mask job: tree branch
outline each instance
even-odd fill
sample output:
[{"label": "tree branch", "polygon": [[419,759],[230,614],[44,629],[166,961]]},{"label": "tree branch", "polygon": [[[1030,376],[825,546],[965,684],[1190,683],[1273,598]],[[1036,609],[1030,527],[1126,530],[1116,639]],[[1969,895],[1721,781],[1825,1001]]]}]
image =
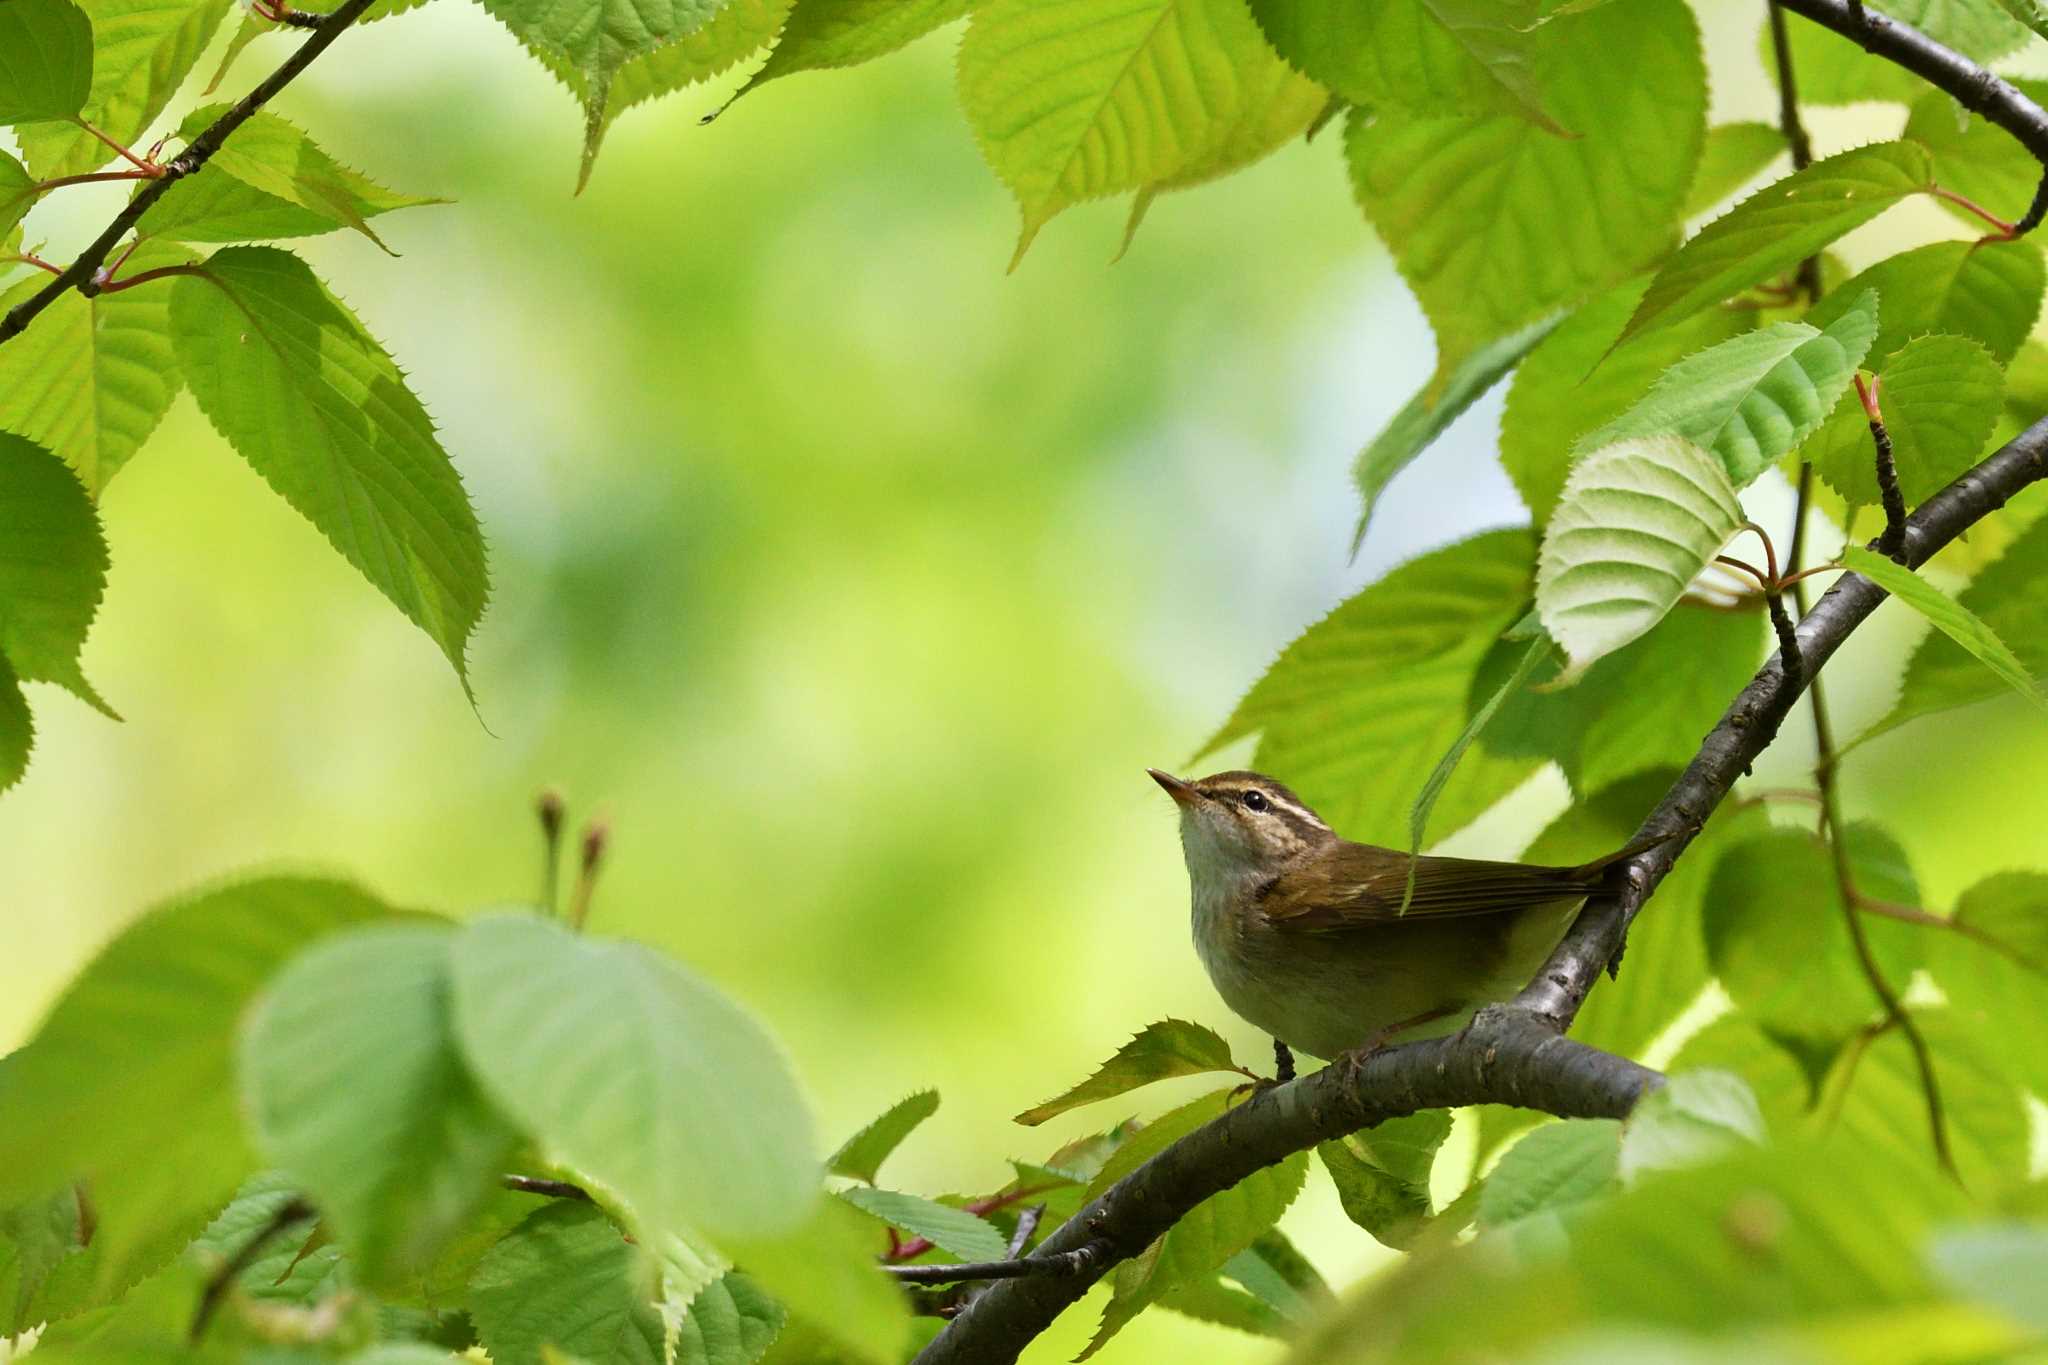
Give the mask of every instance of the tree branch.
[{"label": "tree branch", "polygon": [[[1805,670],[1789,677],[1775,654],[1736,698],[1683,774],[1643,822],[1637,836],[1673,835],[1617,867],[1622,886],[1591,899],[1537,978],[1511,1004],[1487,1007],[1463,1032],[1340,1061],[1300,1080],[1268,1088],[1150,1159],[1057,1229],[1026,1259],[1066,1258],[1090,1245],[1105,1249],[1082,1273],[1030,1275],[995,1282],[965,1306],[917,1358],[918,1365],[987,1365],[1010,1361],[1114,1264],[1139,1253],[1200,1202],[1299,1150],[1420,1109],[1503,1102],[1567,1117],[1624,1117],[1642,1093],[1662,1082],[1656,1071],[1562,1037],[1601,971],[1616,958],[1634,916],[1738,778],[1772,741],[1804,684],[1886,597],[1881,588],[1854,573],[1844,573],[1796,628]],[[2048,476],[2048,419],[2041,420],[1921,505],[1905,525],[1904,562],[1917,566],[2030,483]]]},{"label": "tree branch", "polygon": [[376,0],[345,0],[275,71],[203,131],[123,208],[106,228],[58,277],[0,318],[0,345],[23,332],[35,317],[73,287],[89,297],[100,291],[100,267],[122,238],[173,185],[198,171],[220,148],[224,140],[277,95]]},{"label": "tree branch", "polygon": [[[1985,68],[1914,29],[1852,0],[1776,0],[1776,4],[1856,42],[1870,54],[1907,69],[2013,136],[2048,168],[2048,113],[2015,87]],[[2023,232],[2037,225],[2041,214],[2031,209],[2015,230]],[[2048,182],[2044,185],[2034,208],[2048,207]]]}]

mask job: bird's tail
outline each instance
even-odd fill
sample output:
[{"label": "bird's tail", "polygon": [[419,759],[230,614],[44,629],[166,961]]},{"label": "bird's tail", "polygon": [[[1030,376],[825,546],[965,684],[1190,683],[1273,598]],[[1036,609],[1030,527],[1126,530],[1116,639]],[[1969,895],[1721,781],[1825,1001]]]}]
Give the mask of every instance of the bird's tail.
[{"label": "bird's tail", "polygon": [[1613,852],[1571,869],[1574,876],[1595,880],[1609,868],[1670,841],[1682,838],[1689,839],[1698,833],[1701,826],[1696,823],[1639,838]]}]

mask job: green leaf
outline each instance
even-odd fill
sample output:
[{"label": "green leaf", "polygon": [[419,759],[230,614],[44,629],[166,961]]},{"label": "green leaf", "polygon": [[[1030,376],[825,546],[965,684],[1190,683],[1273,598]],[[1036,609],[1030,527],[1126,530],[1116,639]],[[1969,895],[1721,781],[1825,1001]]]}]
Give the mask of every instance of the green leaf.
[{"label": "green leaf", "polygon": [[1732,487],[1744,487],[1819,427],[1846,390],[1878,331],[1879,300],[1876,292],[1865,292],[1823,331],[1801,323],[1775,322],[1733,338],[1678,362],[1655,382],[1646,396],[1615,421],[1583,438],[1582,447],[1593,448],[1631,437],[1678,436],[1719,456]]},{"label": "green leaf", "polygon": [[55,682],[111,717],[115,715],[84,678],[78,657],[103,593],[108,557],[95,508],[74,473],[42,446],[0,430],[0,652],[20,680]]},{"label": "green leaf", "polygon": [[331,214],[311,210],[264,192],[209,164],[195,175],[176,182],[143,217],[142,230],[150,236],[171,241],[196,242],[239,242],[314,236],[338,230],[344,225]]},{"label": "green leaf", "polygon": [[[1909,510],[1975,464],[1987,445],[2001,408],[2003,377],[1996,360],[1976,341],[1953,335],[1918,336],[1899,348],[1879,373],[1879,404],[1891,442],[1901,490]],[[1801,453],[1828,483],[1854,506],[1878,503],[1874,439],[1859,401],[1846,397]]]},{"label": "green leaf", "polygon": [[[789,42],[784,22],[790,17],[793,0],[727,0],[704,27],[626,62],[613,78],[601,117],[587,124],[578,185],[586,184],[605,135],[616,119],[630,107],[711,79],[754,54],[782,33],[776,52]],[[575,89],[575,79],[566,69],[550,64]]]},{"label": "green leaf", "polygon": [[1780,128],[1763,122],[1746,121],[1717,125],[1709,129],[1684,213],[1689,218],[1709,211],[1747,184],[1787,148]]},{"label": "green leaf", "polygon": [[1183,1287],[1200,1283],[1273,1227],[1298,1194],[1306,1177],[1307,1152],[1296,1152],[1197,1205],[1141,1255],[1119,1265],[1111,1277],[1111,1297],[1095,1336],[1077,1359],[1090,1358],[1147,1306]]},{"label": "green leaf", "polygon": [[[163,286],[146,286],[87,298],[72,290],[62,295],[37,318],[35,325],[0,349],[0,426],[43,444],[67,463],[95,498],[156,429],[181,386],[169,333],[169,292]],[[131,273],[191,262],[191,255],[180,248],[147,244],[135,251],[124,270]],[[2,313],[41,288],[39,275],[0,296]]]},{"label": "green leaf", "polygon": [[82,1234],[85,1227],[77,1189],[68,1186],[52,1195],[0,1210],[0,1336],[14,1336],[45,1321],[47,1315],[41,1310],[46,1290],[64,1263],[84,1254]]},{"label": "green leaf", "polygon": [[298,258],[273,248],[241,247],[216,252],[193,276],[179,277],[172,286],[170,315],[177,360],[201,409],[232,446],[394,604],[436,641],[468,688],[464,649],[489,591],[482,539],[465,489],[434,434],[433,424],[390,357]]},{"label": "green leaf", "polygon": [[[18,160],[4,152],[0,152],[0,240],[6,239],[33,205],[38,193],[38,182]],[[39,289],[45,281],[39,279],[34,281]]]},{"label": "green leaf", "polygon": [[754,1365],[779,1335],[788,1315],[782,1306],[743,1273],[732,1270],[704,1288],[690,1300],[681,1321],[674,1352],[675,1365]]},{"label": "green leaf", "polygon": [[[1437,1264],[1424,1285],[1405,1275],[1389,1276],[1348,1301],[1317,1333],[1302,1356],[1323,1365],[1380,1365],[1427,1360],[1771,1361],[1890,1358],[1886,1347],[1922,1337],[1876,1318],[1860,1350],[1799,1349],[1802,1326],[1842,1323],[1860,1311],[1936,1302],[1937,1293],[1917,1257],[1932,1227],[1966,1215],[1972,1201],[1940,1174],[1841,1143],[1785,1143],[1740,1154],[1710,1167],[1652,1175],[1597,1207],[1582,1206],[1572,1225],[1569,1256],[1536,1256],[1507,1264],[1482,1243]],[[1660,1326],[1681,1333],[1679,1354],[1660,1336],[1642,1350],[1640,1334]],[[2009,1340],[1943,1359],[2002,1358]],[[1587,1349],[1619,1329],[1632,1333],[1605,1352]]]},{"label": "green leaf", "polygon": [[[1704,939],[1709,961],[1727,993],[1745,1014],[1776,1033],[1831,1046],[1869,1021],[1880,1008],[1871,986],[1858,966],[1830,856],[1815,837],[1802,831],[1781,827],[1726,849],[1715,867],[1704,901]],[[1862,924],[1878,965],[1888,981],[1901,990],[1918,961],[1922,946],[1913,927],[1866,916]],[[1918,892],[1876,875],[1876,860],[1885,852],[1879,837],[1860,826],[1852,826],[1850,848],[1859,861],[1858,890],[1911,905]]]},{"label": "green leaf", "polygon": [[596,4],[559,0],[485,0],[484,7],[536,55],[560,75],[584,105],[587,130],[600,130],[587,136],[593,144],[607,119],[614,77],[631,62],[705,29],[731,0],[598,0]]},{"label": "green leaf", "polygon": [[[1762,610],[1734,612],[1683,607],[1667,615],[1643,637],[1600,659],[1577,685],[1564,689],[1530,688],[1511,696],[1480,738],[1481,747],[1500,756],[1555,761],[1576,794],[1595,793],[1643,771],[1688,763],[1706,734],[1763,660],[1767,627]],[[1611,839],[1574,857],[1550,860],[1576,864],[1626,843],[1636,823],[1661,793],[1647,793]],[[1503,642],[1482,665],[1473,693],[1475,700],[1510,669],[1516,646]]]},{"label": "green leaf", "polygon": [[[266,1240],[235,1280],[236,1293],[248,1298],[307,1306],[340,1291],[349,1279],[340,1247],[326,1237],[324,1224],[302,1222]],[[279,1209],[303,1193],[295,1178],[273,1171],[256,1174],[243,1183],[225,1209],[185,1248],[184,1261],[213,1269],[240,1253],[273,1224]]]},{"label": "green leaf", "polygon": [[1353,465],[1353,476],[1363,504],[1353,542],[1354,553],[1365,537],[1377,499],[1388,483],[1441,435],[1443,431],[1545,339],[1557,325],[1556,319],[1547,319],[1480,348],[1440,385],[1429,383],[1402,408],[1374,440],[1361,451]]},{"label": "green leaf", "polygon": [[[1532,541],[1526,530],[1488,532],[1414,560],[1345,602],[1287,647],[1202,750],[1206,753],[1249,734],[1260,734],[1254,766],[1282,777],[1347,837],[1397,846],[1404,839],[1413,795],[1466,724],[1466,703],[1478,668],[1496,639],[1524,614],[1531,589]],[[1461,764],[1437,806],[1445,830],[1463,825],[1525,779],[1537,764],[1480,754]]]},{"label": "green leaf", "polygon": [[977,8],[959,55],[960,98],[984,155],[1019,202],[1023,223],[1013,268],[1044,223],[1074,203],[1177,179],[1202,165],[1239,132],[1246,111],[1291,76],[1265,42],[1241,0],[992,0]]},{"label": "green leaf", "polygon": [[1877,369],[1911,340],[1928,333],[1957,333],[1979,341],[2003,364],[2011,361],[2033,326],[2042,302],[2044,274],[2040,249],[2029,241],[2006,243],[1936,242],[1886,258],[1830,292],[1804,318],[1809,325],[1828,328],[1869,290],[1881,298],[1880,327],[1867,355],[1866,368]]},{"label": "green leaf", "polygon": [[490,1194],[518,1136],[481,1096],[463,1066],[449,1020],[451,928],[440,924],[375,927],[331,938],[298,957],[273,981],[248,1017],[240,1044],[243,1092],[257,1142],[269,1160],[298,1176],[350,1253],[352,1263],[371,1285],[391,1285],[420,1270]]},{"label": "green leaf", "polygon": [[[1958,597],[1958,605],[2019,655],[2024,670],[2031,679],[2048,678],[2048,521],[2038,521],[2018,535],[1999,558],[1983,569]],[[1932,632],[1917,647],[1908,664],[1897,704],[1871,733],[1881,733],[1915,717],[2005,694],[2005,686],[1970,653],[1943,632]]]},{"label": "green leaf", "polygon": [[1705,1069],[1673,1075],[1664,1085],[1642,1098],[1624,1123],[1619,1154],[1619,1176],[1631,1184],[1645,1171],[1680,1169],[1720,1159],[1744,1144],[1763,1145],[1767,1134],[1758,1101],[1746,1082],[1733,1072]]},{"label": "green leaf", "polygon": [[1257,1336],[1284,1339],[1291,1335],[1291,1324],[1275,1310],[1251,1293],[1227,1282],[1223,1273],[1219,1273],[1168,1292],[1158,1300],[1159,1305],[1191,1318]]},{"label": "green leaf", "polygon": [[[87,121],[120,143],[133,147],[163,112],[207,46],[232,4],[231,0],[189,0],[168,4],[160,0],[82,0],[82,8],[90,21],[93,46],[90,90],[81,112]],[[30,125],[19,134],[25,158],[40,179],[90,172],[114,159],[115,152],[76,123]]]},{"label": "green leaf", "polygon": [[495,915],[471,921],[455,941],[453,959],[455,1028],[466,1058],[489,1098],[547,1149],[615,1195],[648,1230],[767,1236],[799,1226],[812,1205],[817,1179],[808,1115],[780,1053],[752,1017],[672,960],[638,944],[580,938],[554,922],[524,915]]},{"label": "green leaf", "polygon": [[[2016,221],[2027,209],[2041,178],[2041,164],[2012,135],[1979,116],[1963,111],[1947,92],[1919,88],[1902,136],[1922,143],[1931,151],[1938,182],[2006,221]],[[1978,235],[1986,231],[1983,219],[1950,200],[1941,200],[1942,207]],[[2006,78],[2036,103],[2048,97],[2048,81]]]},{"label": "green leaf", "polygon": [[1396,1249],[1406,1249],[1426,1224],[1431,1210],[1430,1177],[1436,1153],[1451,1129],[1449,1111],[1427,1110],[1318,1146],[1317,1153],[1334,1186],[1345,1215],[1383,1244]]},{"label": "green leaf", "polygon": [[1181,1138],[1226,1112],[1236,1092],[1231,1088],[1217,1090],[1172,1110],[1143,1125],[1116,1145],[1088,1183],[1086,1194],[1089,1201],[1099,1197],[1125,1176]]},{"label": "green leaf", "polygon": [[772,1238],[726,1237],[720,1246],[773,1293],[802,1324],[830,1337],[835,1349],[833,1360],[850,1359],[886,1365],[899,1361],[911,1327],[903,1294],[889,1279],[875,1272],[873,1225],[869,1219],[836,1199],[817,1198],[805,1223],[795,1231]]},{"label": "green leaf", "polygon": [[871,61],[894,52],[930,32],[967,15],[970,0],[798,0],[769,58],[737,93],[742,95],[770,80],[803,71],[847,67]]},{"label": "green leaf", "polygon": [[1483,346],[1626,279],[1665,255],[1677,231],[1705,129],[1704,75],[1695,23],[1678,0],[1637,0],[1555,20],[1556,39],[1543,47],[1535,74],[1558,121],[1579,135],[1563,139],[1515,116],[1406,115],[1386,110],[1353,114],[1347,144],[1355,197],[1391,251],[1437,335],[1439,383]]},{"label": "green leaf", "polygon": [[123,932],[72,982],[29,1045],[0,1070],[0,1125],[8,1134],[8,1160],[0,1165],[0,1205],[40,1197],[82,1176],[90,1181],[99,1225],[94,1239],[102,1286],[115,1291],[167,1259],[225,1203],[251,1165],[233,1078],[233,1034],[251,999],[290,956],[326,935],[387,916],[389,909],[354,886],[331,881],[278,877],[233,884],[155,908]]},{"label": "green leaf", "polygon": [[1555,42],[1555,30],[1524,31],[1501,6],[1486,10],[1457,0],[1385,0],[1369,5],[1347,4],[1340,0],[1252,0],[1252,10],[1269,40],[1288,62],[1352,105],[1433,115],[1449,109],[1516,116],[1563,134],[1545,107],[1545,80],[1537,63],[1540,53]]},{"label": "green leaf", "polygon": [[1754,315],[1744,310],[1711,309],[1614,350],[1614,342],[1641,296],[1647,281],[1638,280],[1599,295],[1565,320],[1517,369],[1503,409],[1499,446],[1502,463],[1540,529],[1552,515],[1566,479],[1573,451],[1585,434],[1619,416],[1646,393],[1653,381],[1686,356],[1745,332],[1755,323]]},{"label": "green leaf", "polygon": [[0,656],[0,793],[12,786],[25,772],[33,746],[34,731],[31,714],[17,678],[4,656]]},{"label": "green leaf", "polygon": [[495,1365],[544,1365],[549,1345],[588,1365],[664,1365],[666,1328],[653,1301],[654,1273],[651,1261],[592,1204],[558,1200],[529,1216],[480,1260],[470,1280],[467,1305],[479,1337]]},{"label": "green leaf", "polygon": [[974,1213],[913,1195],[865,1186],[854,1186],[838,1192],[838,1197],[879,1221],[925,1239],[963,1261],[1001,1260],[1006,1256],[1006,1239],[994,1226]]},{"label": "green leaf", "polygon": [[1726,214],[1708,224],[1661,267],[1622,334],[1621,340],[1679,321],[1795,266],[1893,205],[1933,186],[1933,168],[1926,150],[1914,142],[1873,143],[1821,160],[1756,192]]},{"label": "green leaf", "polygon": [[1521,693],[1540,666],[1553,657],[1557,648],[1552,640],[1538,629],[1536,637],[1522,647],[1519,659],[1500,684],[1473,713],[1467,724],[1427,777],[1410,810],[1408,837],[1409,862],[1400,913],[1406,914],[1413,893],[1417,864],[1415,857],[1423,847],[1429,819],[1436,803],[1463,757],[1506,700]]},{"label": "green leaf", "polygon": [[1611,1119],[1576,1119],[1542,1124],[1511,1146],[1484,1181],[1476,1217],[1483,1228],[1499,1228],[1540,1215],[1555,1216],[1619,1188],[1622,1125]]},{"label": "green leaf", "polygon": [[1564,650],[1569,661],[1558,682],[1576,681],[1596,660],[1649,631],[1677,601],[1693,578],[1736,533],[1745,518],[1720,458],[1680,436],[1629,437],[1585,454],[1574,466],[1545,534],[1538,565],[1535,605],[1546,629]]},{"label": "green leaf", "polygon": [[1277,1227],[1255,1239],[1252,1245],[1226,1262],[1223,1272],[1292,1325],[1303,1325],[1328,1308],[1334,1297],[1322,1275]]},{"label": "green leaf", "polygon": [[[1952,918],[1959,932],[1933,934],[1928,949],[1928,971],[1949,1001],[1949,1008],[1978,1038],[2032,1039],[2048,1038],[2048,873],[2013,871],[1988,876],[1961,893]],[[2033,1044],[2009,1049],[2008,1058],[2018,1078],[2036,1093],[2048,1092],[2048,1048]]]},{"label": "green leaf", "polygon": [[1960,645],[2002,681],[2042,709],[2048,711],[2048,696],[2031,673],[1990,626],[1955,599],[1929,584],[1911,570],[1861,546],[1846,546],[1841,555],[1845,566],[1873,580],[1888,593],[1914,609],[1951,640]]},{"label": "green leaf", "polygon": [[[2029,1171],[2030,1125],[2026,1101],[2006,1059],[2033,1042],[1973,1034],[1967,1021],[1948,1009],[1915,1009],[1912,1015],[1929,1049],[1957,1170],[1965,1188],[1983,1197],[2020,1184]],[[1824,1088],[1833,1094],[1832,1125],[1840,1135],[1862,1150],[1887,1153],[1900,1164],[1919,1163],[1937,1172],[1922,1077],[1910,1043],[1895,1026],[1876,1039],[1848,1049]]]},{"label": "green leaf", "polygon": [[828,1173],[873,1184],[880,1166],[914,1130],[937,1111],[941,1098],[936,1090],[925,1090],[911,1095],[893,1105],[880,1116],[851,1137],[826,1161]]},{"label": "green leaf", "polygon": [[[331,227],[350,226],[383,247],[367,219],[397,209],[443,201],[389,191],[329,157],[298,128],[274,114],[260,112],[248,119],[211,159],[194,180],[202,182],[210,176],[231,178],[277,204],[289,205],[326,220]],[[176,187],[146,219],[145,229],[153,234],[195,241],[221,240],[220,229],[205,218],[182,218]],[[230,106],[219,104],[198,108],[183,121],[179,133],[189,141],[228,112]],[[186,212],[215,193],[201,184],[192,199],[183,201]]]},{"label": "green leaf", "polygon": [[1113,1097],[1160,1080],[1213,1071],[1240,1071],[1227,1043],[1207,1027],[1170,1018],[1147,1026],[1085,1081],[1058,1096],[1016,1116],[1014,1121],[1032,1127],[1071,1109]]},{"label": "green leaf", "polygon": [[1330,94],[1279,62],[1261,62],[1245,75],[1227,120],[1214,126],[1205,142],[1171,173],[1145,182],[1134,197],[1117,257],[1127,253],[1141,224],[1159,195],[1191,188],[1244,168],[1307,132],[1317,120],[1331,111]]},{"label": "green leaf", "polygon": [[85,13],[69,0],[0,0],[0,127],[77,116],[90,91],[94,63],[93,28]]}]

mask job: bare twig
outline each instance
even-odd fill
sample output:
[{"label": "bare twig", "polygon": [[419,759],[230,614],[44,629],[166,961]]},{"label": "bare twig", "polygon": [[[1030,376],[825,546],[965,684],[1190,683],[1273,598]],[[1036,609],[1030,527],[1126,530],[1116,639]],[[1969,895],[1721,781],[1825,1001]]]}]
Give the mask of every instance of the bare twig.
[{"label": "bare twig", "polygon": [[1859,372],[1853,379],[1874,442],[1876,478],[1886,519],[1886,528],[1875,545],[1879,552],[1894,560],[1898,559],[1903,541],[1906,512],[1891,439],[1882,416],[1880,400],[1881,378],[1873,378],[1867,385]]},{"label": "bare twig", "polygon": [[1108,1243],[1091,1241],[1070,1250],[1038,1253],[1028,1257],[947,1265],[903,1266],[883,1266],[884,1272],[901,1283],[928,1285],[957,1283],[965,1281],[1017,1279],[1031,1277],[1079,1277],[1107,1259],[1109,1248]]},{"label": "bare twig", "polygon": [[255,1260],[269,1243],[298,1223],[315,1216],[314,1206],[302,1198],[294,1196],[279,1206],[262,1226],[209,1277],[188,1330],[188,1340],[195,1344],[202,1339],[211,1320],[236,1280]]},{"label": "bare twig", "polygon": [[45,287],[0,317],[0,345],[24,331],[31,321],[71,288],[89,296],[99,291],[95,273],[123,238],[176,182],[197,172],[216,153],[227,138],[290,83],[376,0],[345,0],[274,72],[204,130],[119,212],[104,231]]},{"label": "bare twig", "polygon": [[[1783,10],[1777,0],[1766,0],[1780,100],[1780,127],[1788,145],[1794,170],[1803,170],[1813,162],[1811,143],[1800,115],[1796,82]],[[1810,305],[1819,299],[1823,288],[1819,255],[1813,254],[1801,261],[1794,279]]]},{"label": "bare twig", "polygon": [[570,1199],[589,1202],[591,1198],[588,1192],[574,1183],[561,1180],[512,1174],[501,1176],[500,1183],[504,1189],[546,1197]]},{"label": "bare twig", "polygon": [[1009,1258],[1017,1258],[1029,1243],[1046,1211],[1046,1205],[1042,1202],[1024,1211],[1019,1217],[1017,1225],[1006,1248]]},{"label": "bare twig", "polygon": [[[1848,0],[1775,0],[1774,9],[1779,5],[1852,40],[1873,55],[1908,70],[2016,138],[2038,160],[2048,167],[2048,113],[2020,90],[1982,66],[1903,23]],[[2037,193],[2036,204],[2013,229],[2015,237],[2037,226],[2042,215],[2034,209],[2048,209]]]}]

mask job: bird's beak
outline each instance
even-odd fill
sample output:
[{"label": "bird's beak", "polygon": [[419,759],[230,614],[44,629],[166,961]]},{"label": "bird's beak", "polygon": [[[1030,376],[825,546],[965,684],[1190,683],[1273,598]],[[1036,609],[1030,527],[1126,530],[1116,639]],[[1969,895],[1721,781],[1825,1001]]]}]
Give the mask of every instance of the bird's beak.
[{"label": "bird's beak", "polygon": [[1190,807],[1200,800],[1200,793],[1190,784],[1175,776],[1154,768],[1147,768],[1148,774],[1183,808]]}]

